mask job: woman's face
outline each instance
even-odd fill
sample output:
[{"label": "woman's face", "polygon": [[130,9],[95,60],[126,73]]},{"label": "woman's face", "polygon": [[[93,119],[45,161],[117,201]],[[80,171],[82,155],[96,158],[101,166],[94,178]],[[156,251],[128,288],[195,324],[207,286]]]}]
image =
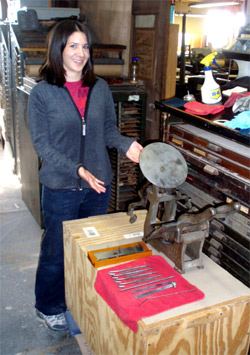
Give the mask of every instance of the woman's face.
[{"label": "woman's face", "polygon": [[63,65],[66,72],[66,81],[77,81],[81,79],[82,75],[82,70],[87,62],[90,56],[89,52],[89,48],[86,35],[84,33],[76,31],[77,32],[72,33],[68,40],[64,49],[62,53]]}]

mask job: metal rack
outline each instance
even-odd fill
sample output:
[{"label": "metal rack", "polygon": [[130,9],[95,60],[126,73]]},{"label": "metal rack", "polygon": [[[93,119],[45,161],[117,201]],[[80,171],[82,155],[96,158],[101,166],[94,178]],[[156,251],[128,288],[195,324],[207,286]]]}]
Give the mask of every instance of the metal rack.
[{"label": "metal rack", "polygon": [[[141,143],[143,143],[145,134],[146,100],[146,95],[143,90],[138,89],[134,94],[135,87],[131,86],[126,88],[129,92],[115,92],[111,89],[113,92],[113,96],[117,118],[117,123],[121,134],[132,137]],[[139,195],[137,190],[140,179],[140,172],[138,164],[131,162],[127,157],[113,149],[109,150],[109,152],[114,178],[111,185],[111,198],[109,208],[110,212],[122,211],[126,210],[128,203],[134,200]]]},{"label": "metal rack", "polygon": [[18,93],[17,88],[22,86],[23,82],[23,78],[25,74],[26,61],[25,53],[23,52],[21,47],[22,43],[21,38],[25,39],[25,35],[18,36],[18,25],[9,23],[5,23],[0,25],[1,49],[1,74],[2,97],[4,113],[4,137],[7,142],[9,142],[13,158],[13,172],[18,175],[20,174],[20,131],[19,124],[20,116],[18,108]]},{"label": "metal rack", "polygon": [[13,129],[14,127],[12,107],[12,92],[11,69],[11,58],[9,38],[9,32],[7,23],[0,26],[0,44],[1,48],[0,52],[1,84],[1,93],[2,101],[4,112],[3,121],[4,119],[4,139],[9,142],[14,156],[14,133]]}]

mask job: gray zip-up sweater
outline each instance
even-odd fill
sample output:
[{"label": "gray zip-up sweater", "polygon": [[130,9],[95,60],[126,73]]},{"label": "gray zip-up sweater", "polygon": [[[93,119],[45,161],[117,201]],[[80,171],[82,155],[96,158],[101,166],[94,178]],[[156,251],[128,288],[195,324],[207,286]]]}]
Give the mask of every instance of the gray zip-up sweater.
[{"label": "gray zip-up sweater", "polygon": [[133,138],[122,136],[119,131],[117,125],[117,121],[112,94],[106,82],[102,78],[98,78],[95,84],[89,91],[85,112],[86,136],[82,136],[82,118],[67,88],[49,84],[44,81],[39,82],[32,90],[30,96],[28,114],[30,131],[34,147],[38,156],[42,159],[42,164],[39,174],[40,182],[46,186],[53,189],[67,189],[90,188],[89,184],[80,178],[77,172],[80,166],[82,166],[107,185],[111,183],[113,176],[107,148],[115,148],[120,152],[125,154],[134,140]]}]

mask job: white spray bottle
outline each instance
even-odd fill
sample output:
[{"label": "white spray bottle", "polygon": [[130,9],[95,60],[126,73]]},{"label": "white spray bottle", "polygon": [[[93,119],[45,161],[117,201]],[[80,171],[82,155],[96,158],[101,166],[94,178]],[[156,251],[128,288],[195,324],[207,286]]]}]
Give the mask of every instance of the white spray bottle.
[{"label": "white spray bottle", "polygon": [[202,102],[205,104],[215,104],[219,103],[222,99],[220,87],[216,82],[213,77],[211,66],[211,62],[212,63],[216,64],[215,60],[216,52],[210,54],[204,58],[202,60],[200,63],[205,65],[204,72],[205,70],[205,79],[204,83],[201,88],[201,94]]}]

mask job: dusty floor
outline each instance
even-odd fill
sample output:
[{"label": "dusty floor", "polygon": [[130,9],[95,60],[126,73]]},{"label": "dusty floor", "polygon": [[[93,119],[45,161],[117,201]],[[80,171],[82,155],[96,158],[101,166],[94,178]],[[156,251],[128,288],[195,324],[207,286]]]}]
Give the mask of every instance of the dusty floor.
[{"label": "dusty floor", "polygon": [[[26,207],[21,198],[21,186],[17,176],[12,173],[12,158],[7,144],[4,150],[0,146],[0,256],[1,260],[0,269],[0,300],[1,306],[0,325],[1,329],[0,350],[0,355],[43,354],[65,354],[70,355],[81,354],[80,348],[74,337],[67,332],[55,332],[50,330],[36,318],[34,310],[34,284],[35,274],[39,250],[40,239],[43,232]],[[92,354],[86,345],[86,350],[83,354]]]}]

